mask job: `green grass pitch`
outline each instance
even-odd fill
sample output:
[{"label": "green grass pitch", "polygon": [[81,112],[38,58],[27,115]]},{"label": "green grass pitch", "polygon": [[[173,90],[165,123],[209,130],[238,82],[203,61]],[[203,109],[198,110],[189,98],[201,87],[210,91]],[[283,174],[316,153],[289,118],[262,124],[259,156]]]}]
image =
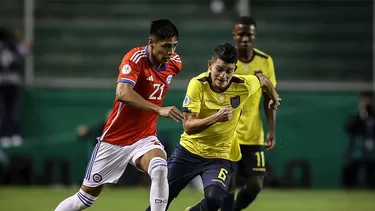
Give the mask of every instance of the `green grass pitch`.
[{"label": "green grass pitch", "polygon": [[[371,211],[375,210],[375,192],[359,191],[352,191],[348,192],[337,190],[274,190],[266,189],[259,195],[257,200],[246,210],[263,211],[361,211]],[[73,188],[40,188],[32,187],[28,188],[4,187],[0,187],[0,211],[52,211],[61,200],[75,193],[77,189]],[[144,211],[148,204],[148,189],[142,188],[128,188],[106,188],[102,194],[96,202],[89,210],[94,211]],[[188,206],[193,205],[202,199],[203,195],[199,192],[187,188],[172,204],[169,211],[182,211]]]}]

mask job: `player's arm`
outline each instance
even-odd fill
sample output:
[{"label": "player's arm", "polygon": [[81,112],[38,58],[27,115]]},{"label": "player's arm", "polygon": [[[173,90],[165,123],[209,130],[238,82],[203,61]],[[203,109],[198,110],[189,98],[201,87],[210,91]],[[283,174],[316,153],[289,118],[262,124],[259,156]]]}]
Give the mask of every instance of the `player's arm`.
[{"label": "player's arm", "polygon": [[138,66],[134,63],[126,59],[126,56],[119,67],[120,71],[119,76],[117,81],[116,94],[116,100],[124,103],[132,107],[143,110],[148,111],[162,116],[166,116],[176,121],[182,120],[183,117],[181,112],[177,108],[173,106],[169,107],[161,107],[146,100],[136,92],[133,89],[136,84],[140,71]]},{"label": "player's arm", "polygon": [[216,113],[212,115],[205,118],[201,119],[198,118],[198,113],[186,112],[184,112],[184,116],[185,120],[183,126],[184,127],[184,131],[189,135],[191,135],[199,133],[203,131],[218,122],[224,122],[230,120],[232,115],[231,107],[229,106],[225,106],[222,108]]},{"label": "player's arm", "polygon": [[116,90],[116,100],[117,100],[135,108],[159,114],[162,107],[161,107],[146,100],[142,97],[136,92],[133,89],[134,86],[132,84],[128,83],[119,82],[117,85]]},{"label": "player's arm", "polygon": [[272,101],[272,105],[268,105],[274,109],[277,109],[280,100],[278,95],[271,81],[261,73],[257,73],[253,75],[241,76],[245,78],[245,82],[248,89],[249,95],[250,96],[256,92],[261,88],[269,95]]},{"label": "player's arm", "polygon": [[183,104],[183,111],[184,119],[183,126],[186,133],[190,135],[194,134],[199,133],[211,126],[217,122],[226,120],[222,116],[226,116],[227,119],[231,114],[231,110],[227,108],[226,109],[222,108],[215,114],[202,119],[198,118],[201,107],[203,91],[200,83],[197,79],[192,79],[189,83],[186,95]]},{"label": "player's arm", "polygon": [[[268,129],[267,140],[269,140],[273,143],[269,143],[272,144],[268,147],[272,148],[274,147],[274,143],[275,135],[276,112],[276,110],[274,109],[269,109],[268,105],[270,104],[271,99],[269,95],[265,92],[263,92],[263,96],[264,98],[263,102],[263,106],[267,121],[268,125]],[[271,83],[272,83],[275,88],[276,86],[276,78],[275,74],[273,61],[271,57],[268,57],[266,64],[266,69],[265,73],[267,73],[268,78]]]},{"label": "player's arm", "polygon": [[268,94],[271,99],[271,100],[275,100],[279,97],[272,83],[268,78],[261,74],[256,74],[257,79],[258,78],[260,85],[261,88]]},{"label": "player's arm", "polygon": [[271,98],[268,94],[264,93],[263,96],[264,97],[263,106],[267,121],[268,125],[268,128],[270,133],[274,133],[275,129],[276,115],[276,110],[271,108],[270,110],[269,106],[271,99]]},{"label": "player's arm", "polygon": [[[260,86],[266,93],[269,97],[270,99],[268,102],[268,106],[266,107],[274,110],[276,110],[279,105],[280,98],[274,86],[270,80],[266,77],[263,75],[259,73],[260,74],[256,74],[257,79],[258,78],[260,85]],[[272,100],[272,106],[269,104],[270,100]]]},{"label": "player's arm", "polygon": [[211,126],[217,122],[216,117],[213,115],[210,116],[203,119],[198,119],[198,113],[188,112],[184,112],[183,114],[185,119],[183,125],[184,131],[189,135],[191,135],[199,133]]},{"label": "player's arm", "polygon": [[123,102],[132,107],[143,110],[147,111],[152,112],[161,116],[169,117],[175,121],[178,122],[182,120],[183,118],[182,114],[175,106],[161,107],[150,102],[146,100],[133,90],[133,85],[128,83],[119,83],[117,84],[116,93],[116,100]]}]

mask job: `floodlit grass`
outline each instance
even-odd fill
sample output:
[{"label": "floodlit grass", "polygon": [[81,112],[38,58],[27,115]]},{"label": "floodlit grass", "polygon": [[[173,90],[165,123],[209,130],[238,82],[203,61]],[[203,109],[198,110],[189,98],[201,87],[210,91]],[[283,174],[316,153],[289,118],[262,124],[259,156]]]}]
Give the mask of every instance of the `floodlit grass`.
[{"label": "floodlit grass", "polygon": [[[359,191],[353,191],[347,192],[339,190],[272,190],[268,189],[261,192],[258,198],[247,210],[262,211],[354,211],[373,211],[375,208],[375,192]],[[0,211],[49,211],[54,210],[58,203],[67,197],[75,193],[78,189],[68,188],[42,188],[32,187],[28,188],[8,187],[0,187]],[[148,189],[142,188],[106,188],[102,194],[96,202],[89,210],[94,211],[143,211],[147,207],[149,202]],[[194,205],[202,199],[203,195],[199,192],[187,188],[172,204],[169,211],[182,211],[188,206]]]}]

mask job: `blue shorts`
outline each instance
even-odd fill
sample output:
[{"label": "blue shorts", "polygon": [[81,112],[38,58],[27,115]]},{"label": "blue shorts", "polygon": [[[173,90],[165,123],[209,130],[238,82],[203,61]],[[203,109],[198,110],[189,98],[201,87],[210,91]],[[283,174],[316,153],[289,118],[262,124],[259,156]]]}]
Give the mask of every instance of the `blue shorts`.
[{"label": "blue shorts", "polygon": [[263,146],[255,145],[240,145],[242,157],[240,161],[238,161],[236,166],[236,170],[241,177],[258,176],[266,176],[267,172],[266,173],[266,168],[264,156]]},{"label": "blue shorts", "polygon": [[179,145],[176,149],[171,157],[168,161],[168,178],[170,194],[170,198],[175,198],[186,186],[190,181],[198,175],[202,177],[204,188],[210,185],[215,185],[220,187],[225,191],[227,190],[230,182],[233,170],[233,163],[229,160],[214,158],[215,159],[203,158],[190,152],[183,147]]}]

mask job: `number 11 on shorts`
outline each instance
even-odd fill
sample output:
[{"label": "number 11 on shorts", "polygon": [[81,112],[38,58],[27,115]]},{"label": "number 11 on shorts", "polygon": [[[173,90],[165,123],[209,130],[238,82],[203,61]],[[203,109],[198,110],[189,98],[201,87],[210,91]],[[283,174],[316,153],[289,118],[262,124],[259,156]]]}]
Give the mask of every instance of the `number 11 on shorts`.
[{"label": "number 11 on shorts", "polygon": [[264,153],[263,151],[261,152],[257,152],[255,153],[257,158],[257,167],[265,167],[265,164]]}]

